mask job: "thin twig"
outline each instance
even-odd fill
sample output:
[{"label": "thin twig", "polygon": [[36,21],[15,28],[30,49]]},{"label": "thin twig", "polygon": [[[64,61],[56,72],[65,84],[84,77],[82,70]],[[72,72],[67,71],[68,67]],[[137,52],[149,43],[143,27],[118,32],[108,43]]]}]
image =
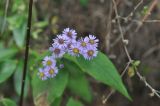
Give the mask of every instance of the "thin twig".
[{"label": "thin twig", "polygon": [[112,6],[112,2],[108,2],[110,3],[109,12],[109,16],[107,22],[108,20],[107,28],[106,41],[106,49],[107,47],[106,51],[108,52],[110,49],[110,39],[111,31],[112,23],[111,25],[112,16],[112,12],[113,14],[112,9],[113,11]]},{"label": "thin twig", "polygon": [[154,0],[150,6],[147,12],[143,18],[142,18],[141,22],[137,28],[136,28],[135,32],[139,32],[138,31],[142,26],[144,22],[151,14],[151,13],[157,4],[158,2],[158,0]]},{"label": "thin twig", "polygon": [[[120,33],[121,38],[124,45],[123,44],[125,52],[129,60],[129,62],[132,61],[132,60],[129,54],[126,46],[128,44],[125,44],[126,39],[124,39],[124,35],[122,29],[120,22],[120,19],[118,18],[117,21],[118,26]],[[119,17],[117,8],[115,0],[112,0],[114,5],[114,8],[115,12],[117,18],[118,16]]]},{"label": "thin twig", "polygon": [[128,20],[129,19],[133,16],[134,13],[143,2],[145,0],[141,0],[134,8],[132,12],[126,17],[124,18]]},{"label": "thin twig", "polygon": [[30,0],[29,3],[28,18],[27,33],[26,38],[26,42],[25,55],[24,64],[23,71],[22,82],[21,89],[21,93],[20,97],[19,106],[23,106],[23,98],[24,92],[25,82],[27,70],[28,59],[29,51],[30,37],[31,24],[32,18],[32,10],[33,0]]},{"label": "thin twig", "polygon": [[142,57],[145,58],[154,52],[154,51],[159,50],[160,50],[160,42],[159,44],[152,47],[143,54]]},{"label": "thin twig", "polygon": [[159,99],[160,97],[159,93],[158,95],[159,91],[155,90],[146,80],[138,71],[139,70],[136,70],[136,74],[140,79],[140,80],[144,82],[145,86],[149,88],[151,91],[154,97],[155,94]]}]

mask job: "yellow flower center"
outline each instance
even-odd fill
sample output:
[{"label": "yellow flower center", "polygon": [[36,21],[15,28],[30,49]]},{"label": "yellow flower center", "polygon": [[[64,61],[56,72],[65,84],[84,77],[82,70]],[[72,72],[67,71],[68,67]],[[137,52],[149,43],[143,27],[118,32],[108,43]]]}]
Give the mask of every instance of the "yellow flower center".
[{"label": "yellow flower center", "polygon": [[87,43],[83,42],[82,41],[81,46],[85,47],[87,45],[85,44]]},{"label": "yellow flower center", "polygon": [[88,56],[93,56],[94,52],[93,50],[90,50],[87,52]]},{"label": "yellow flower center", "polygon": [[54,74],[54,69],[50,69],[49,72],[50,75]]},{"label": "yellow flower center", "polygon": [[95,44],[94,40],[89,40],[90,45],[91,44]]},{"label": "yellow flower center", "polygon": [[51,66],[52,65],[52,61],[48,60],[47,63],[48,66]]},{"label": "yellow flower center", "polygon": [[79,53],[79,49],[77,48],[73,48],[73,52],[77,54]]},{"label": "yellow flower center", "polygon": [[42,78],[45,76],[43,72],[40,72],[39,76]]}]

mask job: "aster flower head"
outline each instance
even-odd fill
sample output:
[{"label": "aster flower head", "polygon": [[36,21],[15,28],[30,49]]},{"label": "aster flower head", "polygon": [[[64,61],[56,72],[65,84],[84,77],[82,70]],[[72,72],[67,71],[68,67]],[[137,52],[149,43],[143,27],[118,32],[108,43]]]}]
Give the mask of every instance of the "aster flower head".
[{"label": "aster flower head", "polygon": [[52,44],[52,47],[49,48],[50,52],[51,51],[54,58],[61,58],[65,53],[65,52],[64,48],[61,48],[57,45]]},{"label": "aster flower head", "polygon": [[71,45],[69,50],[68,53],[73,56],[79,56],[80,52],[80,46],[79,42],[75,43],[74,43]]},{"label": "aster flower head", "polygon": [[83,38],[81,38],[77,41],[80,43],[80,47],[84,49],[86,49],[88,45],[89,38],[87,37]]},{"label": "aster flower head", "polygon": [[46,71],[46,75],[48,78],[52,78],[56,76],[58,72],[58,68],[56,67],[52,67],[54,66],[50,67],[45,67],[44,71],[45,70]]},{"label": "aster flower head", "polygon": [[63,35],[64,36],[69,40],[76,39],[77,35],[76,37],[77,34],[75,30],[68,28],[66,28],[65,30],[64,28]]},{"label": "aster flower head", "polygon": [[88,38],[85,39],[89,41],[88,42],[89,44],[94,46],[97,47],[98,45],[99,40],[93,35],[89,35]]},{"label": "aster flower head", "polygon": [[67,40],[66,43],[67,45],[65,50],[68,52],[71,48],[71,45],[75,45],[73,44],[77,43],[77,41],[73,39],[74,40]]},{"label": "aster flower head", "polygon": [[57,35],[57,36],[54,40],[53,38],[54,44],[55,45],[56,45],[60,47],[61,48],[66,48],[67,44],[66,40],[67,40],[66,36],[61,35]]},{"label": "aster flower head", "polygon": [[90,60],[97,56],[98,53],[97,48],[92,46],[88,46],[87,49],[84,50],[82,54],[86,60]]},{"label": "aster flower head", "polygon": [[38,72],[38,76],[43,80],[47,80],[48,78],[52,78],[56,76],[58,73],[58,68],[60,69],[64,68],[64,64],[58,64],[60,65],[56,66],[56,59],[58,58],[62,58],[65,53],[69,53],[72,56],[77,56],[82,55],[86,60],[90,60],[96,57],[98,53],[98,51],[97,49],[99,40],[93,35],[90,35],[86,37],[82,38],[81,37],[78,41],[76,38],[78,36],[76,36],[77,34],[75,30],[68,28],[67,28],[63,30],[62,34],[58,35],[57,36],[54,40],[53,38],[54,43],[52,45],[49,49],[51,51],[52,55],[53,56],[47,56],[43,59],[42,64],[43,62],[43,68],[40,68]]},{"label": "aster flower head", "polygon": [[47,80],[47,75],[46,71],[42,68],[39,68],[38,74],[37,75],[41,78],[39,79],[46,80]]},{"label": "aster flower head", "polygon": [[51,56],[46,56],[43,61],[44,62],[42,62],[44,66],[48,66],[49,67],[57,65],[56,64],[56,63],[55,59]]}]

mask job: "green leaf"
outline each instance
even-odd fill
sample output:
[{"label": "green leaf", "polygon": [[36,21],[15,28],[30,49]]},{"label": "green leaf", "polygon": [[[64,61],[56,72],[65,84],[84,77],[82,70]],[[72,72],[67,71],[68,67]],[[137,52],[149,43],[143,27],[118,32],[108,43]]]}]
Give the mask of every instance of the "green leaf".
[{"label": "green leaf", "polygon": [[7,49],[0,49],[0,61],[8,59],[14,56],[18,51],[18,49],[16,48],[11,48]]},{"label": "green leaf", "polygon": [[87,7],[88,3],[88,0],[80,0],[80,2],[81,6],[86,7]]},{"label": "green leaf", "polygon": [[80,68],[73,62],[67,60],[63,60],[66,70],[67,72],[68,70],[70,74],[69,78],[68,87],[72,93],[73,93],[79,96],[84,100],[88,102],[91,102],[92,98],[92,97],[91,89],[89,83],[85,76],[84,72],[82,72]]},{"label": "green leaf", "polygon": [[24,42],[26,33],[27,26],[26,28],[26,23],[23,24],[19,27],[14,29],[13,28],[14,41],[15,39],[16,43],[19,47],[23,47]]},{"label": "green leaf", "polygon": [[97,56],[97,57],[90,61],[86,60],[83,58],[77,58],[77,65],[78,63],[80,67],[87,73],[93,77],[97,80],[103,83],[108,85],[117,90],[129,99],[131,100],[131,99],[125,87],[117,70],[113,64],[107,57],[107,56],[100,52],[99,52]]},{"label": "green leaf", "polygon": [[52,104],[49,106],[60,106],[62,98],[56,98]]},{"label": "green leaf", "polygon": [[83,106],[83,104],[82,103],[78,101],[73,99],[74,98],[70,98],[68,101],[67,105],[65,106]]},{"label": "green leaf", "polygon": [[2,98],[1,100],[0,98],[0,106],[17,106],[15,102],[12,100],[6,98]]},{"label": "green leaf", "polygon": [[48,21],[39,21],[41,22],[37,22],[32,26],[36,27],[41,28],[45,27],[49,24]]},{"label": "green leaf", "polygon": [[[22,79],[23,65],[23,61],[19,61],[19,62],[15,71],[14,76],[14,88],[17,94],[20,96],[21,90]],[[25,83],[24,96],[25,98],[27,95],[27,93],[29,89],[29,77],[27,73]]]},{"label": "green leaf", "polygon": [[134,60],[132,63],[134,67],[138,67],[140,65],[140,61],[138,60]]},{"label": "green leaf", "polygon": [[5,63],[3,65],[2,69],[0,71],[0,83],[1,83],[7,80],[13,73],[16,67],[16,62],[14,61],[5,61]]},{"label": "green leaf", "polygon": [[48,104],[50,104],[57,98],[61,97],[67,85],[68,81],[68,73],[64,70],[60,70],[56,77],[55,77],[51,79],[45,80],[47,81],[42,81],[42,80],[38,78],[37,73],[36,71],[33,77],[32,76],[33,80],[32,78],[32,83],[33,95],[35,103],[36,104],[39,99],[38,98],[43,94],[45,94],[46,99]]},{"label": "green leaf", "polygon": [[11,31],[12,29],[12,31],[17,28],[20,28],[22,24],[23,22],[24,24],[24,17],[23,16],[18,14],[19,15],[14,15],[7,18],[7,20],[9,24],[9,26],[8,26]]}]

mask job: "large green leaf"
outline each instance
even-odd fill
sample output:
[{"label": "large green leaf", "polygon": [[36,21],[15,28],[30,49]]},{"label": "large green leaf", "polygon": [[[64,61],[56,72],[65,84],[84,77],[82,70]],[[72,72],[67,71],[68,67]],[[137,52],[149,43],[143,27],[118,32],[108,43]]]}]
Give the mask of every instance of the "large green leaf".
[{"label": "large green leaf", "polygon": [[[23,66],[23,61],[19,61],[19,62],[15,71],[14,76],[14,88],[17,94],[20,95],[21,91],[22,78]],[[25,83],[24,96],[25,98],[27,95],[27,93],[29,89],[29,77],[27,73]]]},{"label": "large green leaf", "polygon": [[62,98],[56,98],[52,104],[49,106],[60,106]]},{"label": "large green leaf", "polygon": [[70,60],[76,63],[83,71],[87,73],[93,77],[97,80],[101,82],[110,86],[118,91],[130,100],[131,100],[131,98],[128,93],[125,87],[117,70],[113,64],[108,58],[107,56],[100,52],[99,52],[97,56],[97,57],[92,60],[88,61],[90,60],[85,60],[82,56],[80,57],[75,58],[75,57],[67,55],[65,55],[65,58]]},{"label": "large green leaf", "polygon": [[73,93],[79,96],[84,100],[88,102],[91,102],[92,98],[91,89],[89,85],[89,83],[85,76],[84,72],[82,72],[80,68],[73,62],[66,60],[63,61],[65,66],[66,71],[69,71],[70,75],[69,78],[68,87],[72,93]]},{"label": "large green leaf", "polygon": [[17,106],[15,102],[12,100],[6,98],[2,98],[1,100],[0,98],[0,106]]},{"label": "large green leaf", "polygon": [[74,98],[70,98],[68,101],[67,105],[65,106],[83,106],[83,104],[82,103],[78,101],[73,99]]},{"label": "large green leaf", "polygon": [[14,56],[18,51],[18,49],[16,48],[12,48],[6,49],[2,48],[1,50],[0,48],[0,61],[2,61],[10,58]]},{"label": "large green leaf", "polygon": [[14,61],[5,61],[5,63],[3,65],[1,70],[0,71],[0,83],[1,83],[8,79],[13,73],[16,67],[16,62]]},{"label": "large green leaf", "polygon": [[125,87],[117,70],[113,64],[107,57],[107,56],[100,52],[99,52],[97,56],[97,57],[90,61],[84,59],[83,57],[77,58],[77,65],[78,63],[80,67],[87,73],[93,77],[97,80],[103,82],[103,83],[108,85],[117,90],[129,99],[131,100],[131,99]]},{"label": "large green leaf", "polygon": [[32,78],[32,84],[33,94],[34,100],[36,105],[38,105],[39,101],[39,99],[40,101],[42,97],[44,101],[45,100],[46,103],[47,101],[47,104],[51,104],[55,99],[61,97],[67,85],[68,81],[68,73],[64,70],[60,70],[56,77],[55,77],[51,79],[45,80],[47,81],[42,81],[42,80],[38,78],[37,73],[36,71]]}]

